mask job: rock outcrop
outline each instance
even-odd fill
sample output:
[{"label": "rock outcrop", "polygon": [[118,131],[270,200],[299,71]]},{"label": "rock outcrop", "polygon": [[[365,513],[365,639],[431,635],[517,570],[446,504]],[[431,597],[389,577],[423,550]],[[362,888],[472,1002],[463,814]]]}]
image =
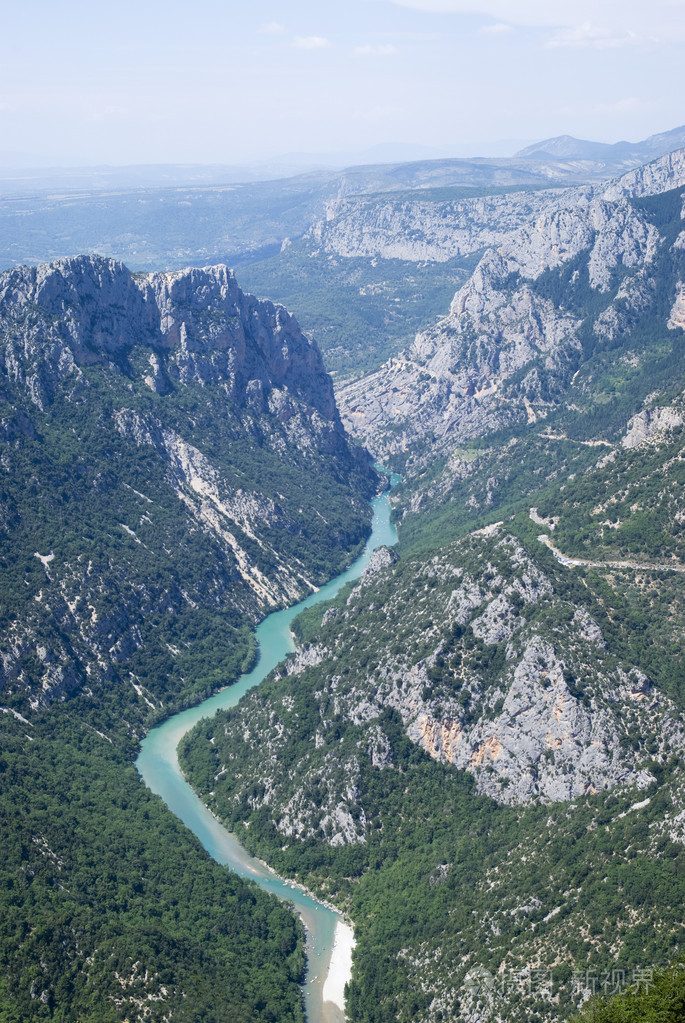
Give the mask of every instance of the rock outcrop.
[{"label": "rock outcrop", "polygon": [[685,149],[680,148],[653,161],[626,173],[606,186],[603,191],[604,198],[612,201],[624,197],[636,197],[659,194],[681,186],[685,177]]},{"label": "rock outcrop", "polygon": [[[390,360],[377,372],[340,388],[338,395],[346,425],[380,457],[410,451],[417,472],[438,454],[447,454],[463,440],[511,423],[535,421],[563,399],[576,370],[581,366],[588,346],[581,341],[580,328],[590,328],[601,345],[624,333],[652,304],[657,286],[651,271],[665,243],[651,219],[629,199],[685,184],[685,155],[674,153],[619,180],[600,195],[588,189],[572,189],[546,200],[538,198],[543,208],[532,208],[521,227],[505,234],[500,243],[485,253],[468,281],[455,295],[448,315],[431,328],[419,333],[406,353]],[[669,327],[680,327],[680,299],[674,296]]]},{"label": "rock outcrop", "polygon": [[658,439],[671,432],[685,423],[685,414],[682,409],[671,407],[645,409],[629,419],[627,431],[621,442],[623,448],[628,449],[638,447],[653,439]]},{"label": "rock outcrop", "polygon": [[[300,598],[345,562],[345,552],[362,540],[375,476],[362,450],[348,444],[320,354],[286,310],[243,293],[226,266],[135,276],[114,260],[83,256],[33,268],[20,267],[0,275],[0,455],[8,483],[2,534],[4,585],[12,597],[4,611],[0,688],[26,709],[112,681],[125,666],[143,713],[165,700],[166,678],[175,675],[178,689],[203,660],[185,664],[194,643],[206,643],[211,615],[226,613],[232,625],[253,623],[265,610]],[[151,647],[153,625],[167,636],[164,657],[174,661],[144,680],[143,666]],[[33,566],[25,581],[16,574],[24,556]],[[191,618],[203,623],[183,637]]]},{"label": "rock outcrop", "polygon": [[[601,629],[586,609],[556,595],[554,581],[535,563],[517,539],[500,527],[475,534],[425,560],[389,562],[355,588],[334,617],[327,613],[315,646],[304,648],[288,661],[273,685],[249,694],[244,703],[214,728],[215,791],[212,804],[221,814],[234,804],[268,811],[276,828],[285,835],[337,844],[366,842],[365,757],[375,769],[392,769],[395,761],[387,714],[395,714],[407,736],[432,758],[474,775],[476,790],[505,805],[566,801],[621,785],[648,786],[655,780],[646,765],[654,755],[685,748],[685,737],[676,707],[639,668],[611,656]],[[297,686],[287,680],[297,673]]]},{"label": "rock outcrop", "polygon": [[26,385],[33,402],[42,408],[51,401],[60,382],[70,375],[76,381],[82,366],[116,364],[122,369],[135,348],[144,351],[142,378],[150,389],[164,395],[176,384],[219,384],[232,401],[266,411],[269,394],[276,389],[302,400],[334,424],[338,418],[332,386],[316,346],[305,338],[293,316],[283,308],[242,293],[232,271],[225,266],[134,276],[119,262],[97,257],[76,257],[34,267],[21,267],[0,275],[0,329],[5,340],[2,355],[4,372],[10,380]]}]

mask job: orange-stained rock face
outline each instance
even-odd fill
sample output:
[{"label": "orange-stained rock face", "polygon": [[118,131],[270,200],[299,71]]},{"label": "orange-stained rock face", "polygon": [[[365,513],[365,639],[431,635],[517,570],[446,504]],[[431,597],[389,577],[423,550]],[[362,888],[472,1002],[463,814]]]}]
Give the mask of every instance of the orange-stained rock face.
[{"label": "orange-stained rock face", "polygon": [[457,748],[462,736],[462,727],[460,722],[456,720],[438,721],[426,714],[422,714],[420,720],[421,735],[420,743],[429,755],[436,759],[442,759],[452,762],[456,756]]},{"label": "orange-stained rock face", "polygon": [[484,742],[479,745],[472,755],[470,762],[472,767],[482,766],[488,756],[493,762],[498,759],[502,751],[502,744],[497,736],[493,735]]}]

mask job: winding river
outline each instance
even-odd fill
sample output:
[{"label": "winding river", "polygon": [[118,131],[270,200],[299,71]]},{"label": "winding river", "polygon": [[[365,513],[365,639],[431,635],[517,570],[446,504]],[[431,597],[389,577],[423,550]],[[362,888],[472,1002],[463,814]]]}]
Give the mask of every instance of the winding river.
[{"label": "winding river", "polygon": [[336,926],[342,920],[338,914],[280,878],[265,865],[248,854],[235,837],[220,824],[195,794],[181,773],[177,753],[179,741],[199,720],[236,705],[245,692],[260,683],[266,676],[293,648],[290,626],[294,618],[305,608],[334,597],[346,583],[359,577],[366,567],[374,549],[381,545],[393,546],[397,541],[397,534],[390,520],[390,509],[387,495],[381,495],[372,502],[373,514],[372,531],[364,551],[351,567],[297,605],[271,614],[256,629],[259,654],[258,665],[234,684],[194,707],[179,713],[151,731],[143,742],[136,766],[148,787],[163,798],[168,806],[198,838],[205,849],[216,861],[227,866],[242,877],[253,880],[264,890],[292,903],[304,922],[307,934],[307,973],[304,986],[305,1007],[308,1023],[329,1023],[342,1016],[331,1002],[323,1002],[323,989],[330,960]]}]

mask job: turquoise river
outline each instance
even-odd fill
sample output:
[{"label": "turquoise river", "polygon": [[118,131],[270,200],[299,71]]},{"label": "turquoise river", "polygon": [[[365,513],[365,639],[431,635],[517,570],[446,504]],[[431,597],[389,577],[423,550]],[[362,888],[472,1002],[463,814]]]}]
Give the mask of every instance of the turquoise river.
[{"label": "turquoise river", "polygon": [[292,903],[304,922],[307,934],[307,973],[304,986],[305,1007],[308,1023],[329,1023],[337,1016],[332,1003],[323,1004],[322,993],[331,953],[334,932],[339,915],[279,877],[264,864],[249,855],[234,836],[221,825],[194,793],[180,771],[176,749],[181,739],[199,720],[212,716],[219,710],[234,707],[246,691],[259,684],[266,676],[293,648],[290,624],[304,608],[333,598],[346,583],[359,577],[366,567],[374,549],[382,545],[395,545],[398,537],[390,520],[388,495],[381,495],[372,502],[373,514],[372,531],[363,552],[351,567],[297,605],[271,614],[261,622],[256,631],[259,654],[257,666],[234,684],[201,703],[172,717],[151,731],[145,739],[136,765],[147,786],[163,798],[168,806],[198,838],[202,845],[213,858],[245,878],[253,880],[264,890]]}]

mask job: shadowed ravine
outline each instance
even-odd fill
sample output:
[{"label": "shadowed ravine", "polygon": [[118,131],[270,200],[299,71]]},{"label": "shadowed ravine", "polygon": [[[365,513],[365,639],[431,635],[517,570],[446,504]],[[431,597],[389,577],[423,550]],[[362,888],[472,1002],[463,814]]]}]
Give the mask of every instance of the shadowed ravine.
[{"label": "shadowed ravine", "polygon": [[176,715],[151,731],[144,741],[136,765],[147,786],[163,798],[168,806],[198,838],[203,846],[216,861],[227,866],[241,876],[255,881],[262,889],[292,903],[304,922],[307,932],[307,973],[304,985],[305,1006],[308,1023],[335,1023],[343,1015],[331,1002],[323,1003],[323,988],[330,960],[335,928],[341,916],[276,876],[267,866],[250,856],[234,836],[219,823],[195,794],[180,772],[177,749],[180,740],[199,720],[213,715],[218,710],[235,706],[246,691],[259,684],[266,676],[293,648],[290,627],[292,620],[305,608],[332,598],[344,584],[362,574],[375,547],[396,544],[397,536],[391,521],[388,497],[384,494],[372,501],[373,515],[372,532],[362,554],[351,567],[299,604],[268,616],[256,629],[259,657],[256,667],[233,685],[198,705]]}]

